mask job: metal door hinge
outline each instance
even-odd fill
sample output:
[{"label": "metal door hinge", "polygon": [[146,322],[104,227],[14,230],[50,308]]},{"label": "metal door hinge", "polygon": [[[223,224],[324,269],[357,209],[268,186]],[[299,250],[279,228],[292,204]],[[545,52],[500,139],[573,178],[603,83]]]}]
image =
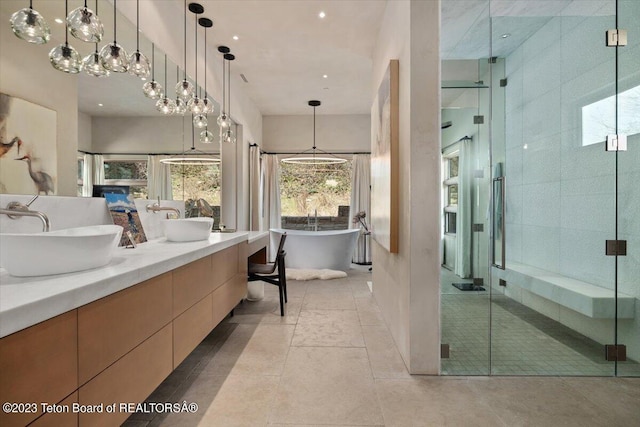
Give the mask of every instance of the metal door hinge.
[{"label": "metal door hinge", "polygon": [[627,36],[627,30],[619,29],[612,29],[606,31],[606,46],[609,47],[627,46],[628,41]]},{"label": "metal door hinge", "polygon": [[627,256],[627,240],[606,240],[606,256]]},{"label": "metal door hinge", "polygon": [[619,134],[617,135],[607,135],[606,146],[606,151],[627,151],[627,135],[623,134]]},{"label": "metal door hinge", "polygon": [[476,223],[472,225],[472,231],[475,232],[483,232],[484,230],[484,224],[482,223]]},{"label": "metal door hinge", "polygon": [[615,345],[605,345],[605,360],[610,361],[627,361],[626,354],[626,345],[619,344]]},{"label": "metal door hinge", "polygon": [[507,285],[507,284],[506,280],[502,279],[499,279],[499,286],[506,287]]},{"label": "metal door hinge", "polygon": [[476,124],[483,124],[484,122],[484,116],[482,115],[478,115],[473,117],[473,123]]},{"label": "metal door hinge", "polygon": [[450,356],[450,349],[449,344],[441,344],[441,358],[444,359],[448,359]]},{"label": "metal door hinge", "polygon": [[508,83],[508,79],[506,78],[502,79],[500,79],[500,87],[506,87]]}]

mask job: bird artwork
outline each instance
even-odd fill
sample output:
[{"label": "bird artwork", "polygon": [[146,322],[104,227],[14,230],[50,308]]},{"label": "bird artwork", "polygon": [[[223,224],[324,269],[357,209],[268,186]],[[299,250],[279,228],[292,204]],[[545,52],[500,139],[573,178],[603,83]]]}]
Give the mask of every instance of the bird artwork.
[{"label": "bird artwork", "polygon": [[54,192],[54,185],[53,180],[51,176],[45,172],[41,171],[34,171],[32,167],[32,161],[31,156],[28,154],[14,160],[19,160],[27,162],[28,170],[29,174],[37,188],[39,194],[43,193],[47,195]]},{"label": "bird artwork", "polygon": [[6,154],[17,144],[17,153],[19,156],[20,152],[20,148],[23,144],[22,140],[18,137],[14,137],[9,143],[0,142],[0,157],[2,157]]}]

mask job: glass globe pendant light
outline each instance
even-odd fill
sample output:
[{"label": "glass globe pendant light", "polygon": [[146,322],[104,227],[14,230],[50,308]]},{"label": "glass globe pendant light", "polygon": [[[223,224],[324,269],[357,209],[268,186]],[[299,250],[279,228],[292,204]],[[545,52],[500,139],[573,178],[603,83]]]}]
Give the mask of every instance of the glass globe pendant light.
[{"label": "glass globe pendant light", "polygon": [[200,142],[204,144],[209,144],[214,142],[215,140],[215,136],[212,132],[207,129],[209,128],[205,128],[200,134]]},{"label": "glass globe pendant light", "polygon": [[67,27],[72,36],[84,42],[97,43],[102,40],[104,33],[104,28],[102,23],[96,13],[95,13],[87,7],[87,1],[85,0],[83,7],[79,7],[73,10],[66,18]]},{"label": "glass globe pendant light", "polygon": [[[82,62],[82,70],[89,75],[96,77],[105,77],[109,76],[110,72],[102,65],[98,51],[98,43],[95,43],[95,51],[91,53],[84,58]],[[97,15],[98,11],[98,0],[96,0],[96,5],[95,9]]]},{"label": "glass globe pendant light", "polygon": [[152,99],[156,100],[162,98],[164,95],[163,87],[155,79],[155,46],[156,45],[152,44],[152,80],[147,82],[143,86],[143,92],[146,97]]},{"label": "glass globe pendant light", "polygon": [[236,142],[236,138],[233,130],[232,129],[232,122],[230,117],[231,109],[230,107],[231,103],[231,73],[230,69],[231,61],[235,60],[235,56],[230,53],[225,53],[224,58],[227,62],[228,71],[227,74],[228,96],[227,103],[227,112],[226,119],[227,123],[228,123],[226,127],[220,127],[221,135],[221,142],[226,143],[232,144]]},{"label": "glass globe pendant light", "polygon": [[[72,74],[76,74],[80,72],[82,60],[78,52],[73,47],[68,44],[68,33],[65,27],[65,43],[57,46],[49,52],[49,56],[50,62],[54,68],[60,71]],[[65,0],[65,14],[67,13],[68,7],[68,0]]]},{"label": "glass globe pendant light", "polygon": [[[197,91],[198,85],[198,35],[198,14],[203,13],[204,9],[197,3],[189,3],[189,9],[195,16],[195,87],[194,96],[189,100],[187,104],[189,111],[197,117],[198,117],[199,122],[202,122],[202,118],[197,116],[203,115],[202,114],[204,107],[202,100],[198,95]],[[206,123],[206,118],[203,119]],[[195,117],[194,122],[195,124]]]},{"label": "glass globe pendant light", "polygon": [[214,112],[214,105],[212,100],[208,97],[207,84],[207,72],[206,68],[207,62],[207,29],[212,27],[213,23],[210,19],[206,18],[200,18],[198,23],[205,28],[205,46],[204,61],[205,65],[204,82],[205,80],[204,89],[204,96],[202,100],[203,104],[203,109],[202,113],[206,115],[210,114]]},{"label": "glass globe pendant light", "polygon": [[[167,98],[165,95],[156,102],[156,109],[160,112],[165,115],[172,115],[175,111],[176,105],[175,107],[175,102],[171,99]],[[167,56],[165,53],[165,87],[167,84]]]},{"label": "glass globe pendant light", "polygon": [[[194,86],[187,80],[186,69],[187,64],[186,55],[187,42],[186,41],[187,12],[187,5],[185,0],[184,3],[185,7],[184,8],[184,76],[183,80],[179,82],[176,86],[176,95],[184,101],[187,102],[192,98],[194,91]],[[203,10],[202,6],[199,8]]]},{"label": "glass globe pendant light", "polygon": [[145,79],[149,77],[150,73],[150,66],[148,58],[140,52],[140,40],[139,33],[140,35],[139,22],[139,0],[136,0],[136,52],[130,55],[129,62],[129,74]]},{"label": "glass globe pendant light", "polygon": [[21,9],[12,14],[10,21],[11,27],[13,32],[17,37],[30,43],[39,44],[46,44],[50,39],[50,31],[49,27],[41,14],[33,9],[32,4],[32,0],[30,0],[28,8]]},{"label": "glass globe pendant light", "polygon": [[223,98],[219,117],[218,115],[217,121],[218,127],[219,125],[221,139],[222,139],[223,131],[224,130],[230,127],[230,120],[225,110],[226,108],[226,59],[225,55],[229,54],[230,50],[227,46],[219,46],[218,51],[223,54],[223,77],[222,81],[223,89]]},{"label": "glass globe pendant light", "polygon": [[[176,105],[175,110],[175,114],[184,116],[188,109],[187,108],[187,104],[182,98],[178,97],[176,97],[175,104]],[[176,65],[176,78],[179,83],[179,77],[180,73],[179,66]]]},{"label": "glass globe pendant light", "polygon": [[104,67],[111,72],[126,73],[129,68],[129,60],[128,55],[124,48],[118,44],[116,39],[117,29],[116,24],[117,20],[116,15],[117,10],[116,5],[117,0],[113,0],[114,8],[114,42],[103,46],[100,52],[100,57]]}]

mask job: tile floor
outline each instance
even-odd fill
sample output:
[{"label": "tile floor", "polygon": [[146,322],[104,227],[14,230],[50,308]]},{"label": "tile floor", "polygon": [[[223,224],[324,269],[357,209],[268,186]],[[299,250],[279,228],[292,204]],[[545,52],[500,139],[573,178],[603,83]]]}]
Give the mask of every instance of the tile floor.
[{"label": "tile floor", "polygon": [[149,402],[196,402],[200,409],[194,414],[133,414],[126,423],[126,427],[149,426],[281,426],[510,426],[529,425],[621,426],[640,425],[640,379],[610,378],[412,376],[408,374],[366,283],[371,277],[367,271],[351,270],[348,278],[329,281],[290,282],[287,316],[280,318],[276,288],[267,284],[264,301],[240,304],[234,316],[221,323],[163,383],[149,398]]}]

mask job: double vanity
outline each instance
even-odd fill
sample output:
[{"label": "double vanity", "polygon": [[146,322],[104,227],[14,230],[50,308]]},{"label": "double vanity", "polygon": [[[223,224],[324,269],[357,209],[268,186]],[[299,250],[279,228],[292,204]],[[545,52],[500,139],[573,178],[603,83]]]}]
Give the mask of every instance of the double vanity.
[{"label": "double vanity", "polygon": [[[263,254],[268,242],[268,232],[238,232],[233,233],[212,233],[208,240],[180,243],[160,239],[147,242],[134,249],[117,248],[111,263],[103,267],[76,273],[36,277],[15,277],[0,269],[0,401],[14,403],[14,413],[0,412],[0,426],[33,426],[106,426],[119,425],[131,415],[135,403],[143,402],[149,395],[233,309],[247,292],[247,257],[256,253]],[[67,408],[68,412],[46,413]]]}]

